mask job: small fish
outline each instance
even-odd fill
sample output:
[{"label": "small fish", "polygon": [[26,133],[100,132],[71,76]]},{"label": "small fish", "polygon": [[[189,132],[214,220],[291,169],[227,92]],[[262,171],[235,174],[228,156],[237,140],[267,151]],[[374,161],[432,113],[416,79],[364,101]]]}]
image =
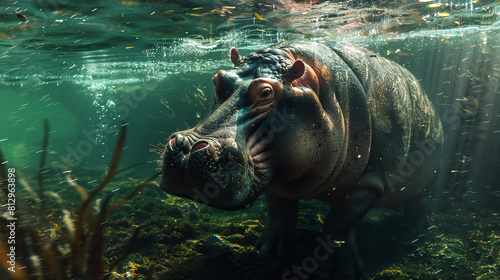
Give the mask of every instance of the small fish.
[{"label": "small fish", "polygon": [[19,12],[18,11],[17,16],[21,21],[26,22],[27,20],[25,16]]},{"label": "small fish", "polygon": [[262,20],[266,20],[264,18],[257,13],[254,14],[257,19]]},{"label": "small fish", "polygon": [[317,214],[318,221],[323,224],[324,224],[324,220],[320,214]]},{"label": "small fish", "polygon": [[435,8],[439,7],[443,5],[442,3],[436,3],[432,4],[429,4],[428,7],[431,8]]},{"label": "small fish", "polygon": [[476,113],[472,111],[467,109],[464,109],[462,110],[470,115],[475,116],[476,114]]}]

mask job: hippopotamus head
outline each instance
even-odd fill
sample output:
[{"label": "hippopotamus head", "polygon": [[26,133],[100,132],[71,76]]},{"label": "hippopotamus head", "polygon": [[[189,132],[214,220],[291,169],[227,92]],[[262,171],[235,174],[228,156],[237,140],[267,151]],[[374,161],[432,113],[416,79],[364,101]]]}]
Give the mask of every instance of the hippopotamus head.
[{"label": "hippopotamus head", "polygon": [[241,209],[248,205],[267,189],[273,186],[277,189],[286,185],[292,188],[307,176],[314,164],[324,164],[325,176],[331,169],[331,165],[320,159],[317,148],[324,140],[309,132],[322,127],[331,132],[331,124],[321,108],[318,99],[319,82],[317,74],[305,61],[295,57],[292,51],[282,48],[265,48],[241,58],[234,47],[230,52],[230,58],[235,67],[228,71],[219,71],[213,78],[215,93],[211,113],[203,122],[191,129],[173,133],[169,138],[164,151],[162,169],[163,176],[161,187],[164,191],[183,197],[187,197],[211,206],[228,210]]}]

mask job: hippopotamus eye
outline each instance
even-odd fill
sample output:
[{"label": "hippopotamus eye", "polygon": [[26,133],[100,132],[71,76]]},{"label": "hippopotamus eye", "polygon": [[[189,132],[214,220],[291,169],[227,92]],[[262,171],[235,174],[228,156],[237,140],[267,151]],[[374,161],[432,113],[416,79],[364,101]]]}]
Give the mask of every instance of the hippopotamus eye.
[{"label": "hippopotamus eye", "polygon": [[282,90],[279,83],[275,81],[268,79],[259,78],[252,81],[248,87],[247,92],[247,97],[249,102],[250,108],[253,112],[260,114],[269,110],[273,108],[276,104],[277,100],[282,94]]},{"label": "hippopotamus eye", "polygon": [[260,94],[260,98],[264,99],[268,99],[268,98],[272,97],[273,93],[273,92],[272,88],[266,88],[262,89],[262,90]]}]

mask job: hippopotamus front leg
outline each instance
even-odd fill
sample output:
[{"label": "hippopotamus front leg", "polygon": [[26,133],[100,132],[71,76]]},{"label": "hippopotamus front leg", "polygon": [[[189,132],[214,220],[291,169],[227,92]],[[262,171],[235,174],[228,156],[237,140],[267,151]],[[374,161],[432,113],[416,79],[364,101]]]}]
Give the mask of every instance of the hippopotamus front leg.
[{"label": "hippopotamus front leg", "polygon": [[293,257],[296,246],[295,233],[298,216],[298,201],[283,198],[270,194],[266,194],[266,199],[268,206],[268,220],[265,229],[257,241],[256,246],[260,251],[261,255],[268,257],[277,257],[281,259],[289,259]]},{"label": "hippopotamus front leg", "polygon": [[366,214],[370,210],[377,198],[377,194],[372,188],[362,188],[346,193],[340,201],[332,206],[325,220],[323,230],[323,236],[325,240],[329,239],[337,241],[343,241],[338,248],[334,250],[332,258],[334,271],[334,279],[361,279],[362,275],[362,261],[357,248],[355,237],[354,227]]}]

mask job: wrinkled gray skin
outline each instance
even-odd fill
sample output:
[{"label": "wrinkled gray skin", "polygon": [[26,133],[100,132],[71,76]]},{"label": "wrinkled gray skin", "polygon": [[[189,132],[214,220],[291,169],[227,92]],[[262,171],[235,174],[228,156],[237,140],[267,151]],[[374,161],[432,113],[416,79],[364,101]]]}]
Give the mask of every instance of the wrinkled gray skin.
[{"label": "wrinkled gray skin", "polygon": [[[294,234],[297,221],[298,199],[316,199],[332,207],[324,222],[323,239],[327,242],[342,241],[346,243],[332,251],[317,252],[319,258],[331,253],[334,264],[334,279],[347,279],[362,278],[361,262],[354,239],[353,227],[371,208],[404,202],[409,227],[422,228],[426,225],[426,217],[418,198],[432,178],[438,167],[443,136],[439,118],[415,78],[404,68],[366,50],[344,45],[330,45],[302,42],[282,44],[260,50],[242,58],[234,48],[229,56],[235,67],[228,71],[220,71],[213,78],[216,90],[212,111],[208,118],[192,129],[174,133],[168,140],[164,154],[162,189],[170,193],[195,200],[217,208],[231,210],[245,208],[260,195],[265,192],[269,208],[269,218],[266,228],[256,244],[263,255],[287,258],[294,252]],[[303,279],[308,273],[301,270],[287,271],[283,279]]]}]

